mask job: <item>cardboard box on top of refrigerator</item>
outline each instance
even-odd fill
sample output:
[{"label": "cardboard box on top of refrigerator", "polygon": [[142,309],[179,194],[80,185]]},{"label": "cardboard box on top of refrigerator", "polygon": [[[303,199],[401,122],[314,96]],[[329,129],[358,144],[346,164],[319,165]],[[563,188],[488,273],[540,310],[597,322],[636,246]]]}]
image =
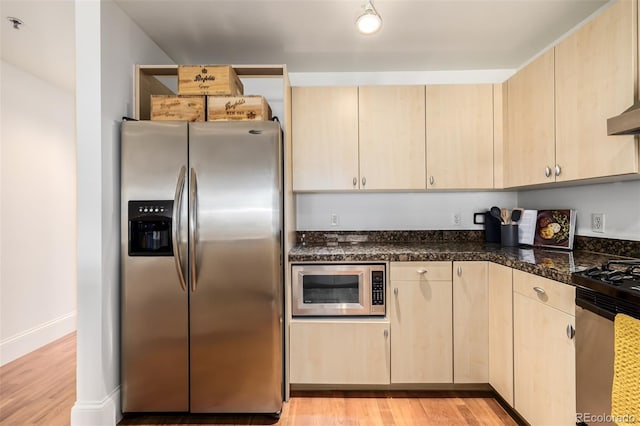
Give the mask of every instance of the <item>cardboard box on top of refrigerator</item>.
[{"label": "cardboard box on top of refrigerator", "polygon": [[199,121],[205,121],[205,96],[183,96],[161,95],[151,95],[150,120],[159,121],[188,121],[192,122]]},{"label": "cardboard box on top of refrigerator", "polygon": [[271,109],[266,99],[262,96],[207,96],[207,121],[228,121],[245,120],[243,121],[258,120],[269,121],[272,117]]},{"label": "cardboard box on top of refrigerator", "polygon": [[226,65],[180,65],[178,68],[178,95],[232,95],[236,96],[243,95],[244,88],[233,67]]}]

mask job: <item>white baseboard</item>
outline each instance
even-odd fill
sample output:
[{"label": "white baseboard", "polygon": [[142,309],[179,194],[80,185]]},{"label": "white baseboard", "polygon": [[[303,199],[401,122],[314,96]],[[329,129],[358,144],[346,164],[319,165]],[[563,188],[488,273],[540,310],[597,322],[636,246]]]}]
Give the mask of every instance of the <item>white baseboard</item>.
[{"label": "white baseboard", "polygon": [[70,426],[115,426],[122,418],[120,399],[120,387],[118,386],[113,392],[101,401],[83,401],[77,400],[74,405],[71,411],[71,417]]},{"label": "white baseboard", "polygon": [[74,311],[10,337],[4,340],[0,341],[0,366],[4,365],[43,346],[56,340],[71,332],[76,331],[76,311]]}]

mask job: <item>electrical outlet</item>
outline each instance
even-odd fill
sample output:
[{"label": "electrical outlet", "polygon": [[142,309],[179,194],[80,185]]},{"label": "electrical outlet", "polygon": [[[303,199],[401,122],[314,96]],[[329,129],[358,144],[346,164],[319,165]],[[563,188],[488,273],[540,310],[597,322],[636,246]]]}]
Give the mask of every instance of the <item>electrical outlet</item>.
[{"label": "electrical outlet", "polygon": [[602,213],[592,213],[591,216],[591,228],[593,232],[600,233],[604,233],[605,231],[605,215]]},{"label": "electrical outlet", "polygon": [[462,220],[461,213],[459,212],[457,212],[453,214],[452,219],[452,224],[456,226],[461,226]]},{"label": "electrical outlet", "polygon": [[330,220],[331,227],[332,226],[338,226],[339,224],[339,218],[337,214],[335,213],[331,213]]}]

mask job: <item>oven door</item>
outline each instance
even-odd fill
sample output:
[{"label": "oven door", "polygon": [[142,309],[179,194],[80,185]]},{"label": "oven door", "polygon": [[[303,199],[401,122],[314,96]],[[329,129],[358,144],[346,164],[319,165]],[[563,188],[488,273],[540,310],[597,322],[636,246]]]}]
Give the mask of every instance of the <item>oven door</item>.
[{"label": "oven door", "polygon": [[371,314],[370,268],[365,265],[298,265],[292,267],[292,316],[338,316],[367,315]]},{"label": "oven door", "polygon": [[576,302],[576,329],[575,342],[576,364],[576,397],[577,425],[616,425],[610,421],[614,358],[614,324],[613,320],[616,315],[577,297]]}]

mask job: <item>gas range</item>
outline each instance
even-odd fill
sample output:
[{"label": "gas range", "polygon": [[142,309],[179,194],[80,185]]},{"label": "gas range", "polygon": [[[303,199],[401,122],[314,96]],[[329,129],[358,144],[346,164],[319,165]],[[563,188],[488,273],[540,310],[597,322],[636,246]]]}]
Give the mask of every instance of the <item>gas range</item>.
[{"label": "gas range", "polygon": [[640,317],[640,260],[610,260],[597,267],[593,267],[573,274],[572,279],[581,297],[586,297],[607,305],[611,305],[609,311],[626,313],[635,317]]}]

